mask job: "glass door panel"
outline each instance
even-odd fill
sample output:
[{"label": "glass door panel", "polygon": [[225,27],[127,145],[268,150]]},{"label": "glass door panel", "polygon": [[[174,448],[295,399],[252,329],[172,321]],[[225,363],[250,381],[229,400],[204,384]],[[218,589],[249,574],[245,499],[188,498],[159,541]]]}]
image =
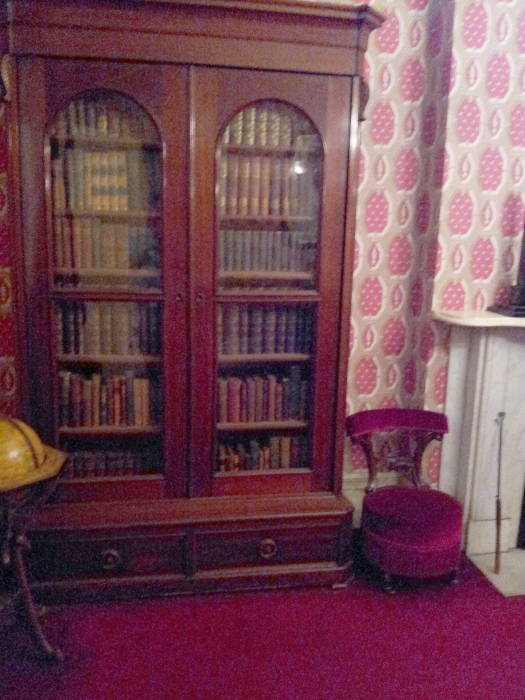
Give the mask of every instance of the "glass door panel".
[{"label": "glass door panel", "polygon": [[51,173],[53,204],[54,285],[63,288],[107,287],[160,289],[159,207],[160,203],[160,146],[155,127],[149,117],[131,99],[112,93],[98,91],[85,94],[72,102],[67,109],[59,114],[50,135]]},{"label": "glass door panel", "polygon": [[321,138],[308,118],[299,110],[279,100],[260,100],[236,113],[224,130],[217,149],[216,219],[217,223],[216,289],[217,359],[215,473],[281,471],[311,468],[311,414],[316,304],[313,300],[317,286],[320,213],[323,156]]},{"label": "glass door panel", "polygon": [[322,153],[321,140],[310,121],[299,111],[281,101],[259,101],[237,113],[224,130],[217,154],[217,210],[219,221],[218,289],[259,290],[313,289],[316,285]]},{"label": "glass door panel", "polygon": [[59,113],[49,133],[51,200],[49,226],[51,231],[53,307],[57,408],[56,424],[60,445],[69,455],[64,474],[71,479],[141,475],[160,471],[162,463],[161,425],[162,421],[161,322],[162,314],[160,224],[161,145],[157,130],[149,116],[135,102],[117,93],[97,90],[83,93]]}]

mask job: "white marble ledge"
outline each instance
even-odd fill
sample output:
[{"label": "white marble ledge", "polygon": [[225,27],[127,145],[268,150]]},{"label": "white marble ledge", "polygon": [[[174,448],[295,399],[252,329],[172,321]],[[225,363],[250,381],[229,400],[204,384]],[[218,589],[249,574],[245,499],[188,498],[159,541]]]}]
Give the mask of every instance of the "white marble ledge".
[{"label": "white marble ledge", "polygon": [[525,317],[518,317],[508,316],[487,310],[479,311],[449,311],[433,310],[432,315],[433,319],[448,323],[448,324],[467,327],[476,327],[480,328],[497,327],[525,328]]},{"label": "white marble ledge", "polygon": [[501,564],[499,573],[497,575],[494,570],[494,554],[470,555],[469,558],[502,595],[507,597],[525,594],[525,549],[515,549],[501,554]]}]

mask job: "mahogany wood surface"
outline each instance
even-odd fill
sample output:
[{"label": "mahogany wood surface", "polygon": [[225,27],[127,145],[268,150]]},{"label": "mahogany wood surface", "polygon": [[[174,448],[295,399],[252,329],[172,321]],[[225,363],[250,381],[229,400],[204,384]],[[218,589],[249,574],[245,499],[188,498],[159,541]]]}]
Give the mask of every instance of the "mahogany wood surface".
[{"label": "mahogany wood surface", "polygon": [[344,7],[307,3],[221,3],[151,2],[131,3],[93,0],[79,4],[63,0],[13,0],[8,3],[11,17],[10,50],[17,54],[33,53],[36,44],[42,54],[52,56],[101,57],[108,59],[124,59],[266,68],[281,71],[284,65],[288,70],[332,74],[359,74],[362,70],[363,56],[369,32],[381,23],[380,15],[369,8]]},{"label": "mahogany wood surface", "polygon": [[138,503],[133,525],[131,519],[86,529],[86,520],[81,514],[76,523],[66,512],[67,526],[61,529],[40,527],[33,537],[32,567],[37,579],[36,593],[45,600],[69,600],[126,595],[195,592],[295,585],[332,585],[344,583],[348,579],[351,562],[350,546],[352,520],[343,499],[311,498],[311,502],[281,497],[254,500],[252,512],[246,508],[246,500],[237,498],[204,499],[222,502],[224,509],[203,510],[203,499],[196,499],[191,512],[163,521],[144,523],[146,514]]},{"label": "mahogany wood surface", "polygon": [[[339,332],[339,345],[338,349],[339,357],[337,382],[338,386],[344,385],[347,379],[348,338],[350,333],[353,261],[356,217],[359,160],[359,115],[364,111],[362,87],[363,81],[354,76],[351,80],[351,106],[348,117],[348,156],[347,165],[348,171],[346,200],[344,250],[342,255],[341,278],[341,308]],[[341,463],[343,459],[345,428],[346,402],[346,396],[345,392],[339,392],[337,400],[334,429],[334,458],[335,464]],[[340,491],[342,483],[342,471],[335,470],[333,487],[335,491]]]},{"label": "mahogany wood surface", "polygon": [[[358,120],[363,107],[362,72],[368,33],[382,21],[371,8],[303,0],[270,2],[148,0],[124,2],[113,0],[12,0],[0,6],[8,14],[3,38],[14,83],[9,111],[13,152],[9,187],[15,201],[11,223],[23,245],[23,265],[16,272],[25,283],[25,324],[20,324],[24,343],[24,414],[48,443],[55,444],[64,437],[102,439],[142,435],[145,447],[151,436],[162,435],[163,453],[155,474],[64,479],[51,503],[35,517],[32,562],[38,594],[49,599],[89,598],[298,585],[342,584],[349,577],[352,506],[340,495],[353,242],[357,180]],[[157,126],[162,172],[162,281],[161,288],[53,288],[51,156],[46,137],[59,112],[85,91],[106,90],[131,98]],[[322,139],[323,171],[319,232],[320,252],[315,272],[273,274],[274,280],[289,282],[289,288],[217,289],[216,149],[225,126],[237,112],[261,100],[273,100],[302,112]],[[86,374],[106,361],[98,355],[57,353],[53,303],[62,302],[155,302],[163,306],[162,356],[136,357],[148,368],[162,367],[163,407],[160,426],[101,428],[59,426],[58,368],[81,366]],[[307,431],[313,445],[308,468],[215,473],[216,435],[235,434],[238,426],[226,422],[216,426],[216,372],[232,373],[271,364],[285,368],[295,364],[307,366],[313,380],[309,421],[249,424],[248,430]],[[216,304],[293,305],[315,311],[316,336],[312,351],[252,357],[218,352],[215,328]],[[116,354],[108,363],[112,367],[136,361]],[[311,283],[312,288],[293,288],[297,282]],[[253,279],[265,280],[258,270]]]}]

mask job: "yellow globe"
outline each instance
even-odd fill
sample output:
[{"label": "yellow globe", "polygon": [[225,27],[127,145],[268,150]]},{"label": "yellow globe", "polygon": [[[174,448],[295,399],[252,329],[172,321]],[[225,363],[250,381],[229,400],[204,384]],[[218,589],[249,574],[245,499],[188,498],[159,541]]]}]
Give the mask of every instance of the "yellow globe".
[{"label": "yellow globe", "polygon": [[7,491],[50,478],[58,473],[65,459],[65,455],[59,451],[44,445],[36,433],[29,425],[18,419],[0,415],[0,491]]}]

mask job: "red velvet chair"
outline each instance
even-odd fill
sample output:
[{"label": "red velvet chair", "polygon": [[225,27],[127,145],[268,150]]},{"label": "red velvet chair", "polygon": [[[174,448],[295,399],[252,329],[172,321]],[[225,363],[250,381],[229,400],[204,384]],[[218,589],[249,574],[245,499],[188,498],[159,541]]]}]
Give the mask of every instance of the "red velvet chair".
[{"label": "red velvet chair", "polygon": [[[392,577],[419,579],[449,576],[452,580],[456,579],[460,559],[462,526],[462,507],[454,498],[442,492],[431,489],[425,485],[421,474],[423,453],[431,440],[440,440],[449,429],[445,415],[429,411],[412,409],[377,409],[355,413],[346,419],[347,432],[353,443],[361,446],[365,455],[369,472],[369,479],[363,504],[361,528],[363,554],[366,560],[382,572],[385,588],[392,589]],[[399,485],[376,488],[377,472],[382,467],[404,473],[412,485]]]}]

